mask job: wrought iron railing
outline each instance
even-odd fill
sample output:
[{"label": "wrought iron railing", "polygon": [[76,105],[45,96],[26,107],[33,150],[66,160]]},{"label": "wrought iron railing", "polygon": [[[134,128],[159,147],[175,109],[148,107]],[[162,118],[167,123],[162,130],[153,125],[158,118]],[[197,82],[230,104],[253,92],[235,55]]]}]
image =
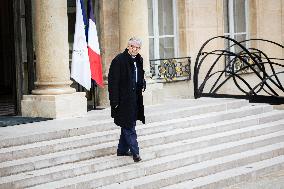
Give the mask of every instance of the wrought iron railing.
[{"label": "wrought iron railing", "polygon": [[[206,41],[202,46],[196,58],[196,61],[194,67],[194,74],[193,78],[194,82],[194,94],[196,99],[203,96],[216,97],[231,97],[248,99],[253,102],[264,102],[274,104],[284,104],[284,89],[282,83],[284,76],[284,59],[278,58],[270,58],[266,53],[259,49],[255,48],[246,48],[243,44],[253,41],[266,44],[258,44],[265,46],[269,44],[275,49],[280,48],[280,53],[284,48],[284,46],[272,41],[261,39],[252,39],[239,42],[228,37],[222,36],[217,36]],[[205,51],[212,41],[221,39],[224,40],[224,44],[233,44],[227,49],[219,49],[208,52]],[[226,93],[230,87],[232,88],[235,86],[241,94],[232,94]],[[238,53],[231,52],[229,49],[234,46],[242,50]],[[252,74],[253,77],[247,77],[247,74]],[[222,69],[222,61],[226,63]],[[204,74],[204,70],[209,70],[206,72]],[[224,86],[228,87],[223,90]],[[202,69],[202,75],[200,73]]]},{"label": "wrought iron railing", "polygon": [[154,59],[150,60],[150,69],[151,77],[152,79],[163,80],[167,82],[169,82],[179,80],[190,80],[191,78],[191,58],[189,57],[181,57],[179,58],[157,59]]},{"label": "wrought iron railing", "polygon": [[[260,53],[256,51],[254,53],[253,51],[248,54],[244,52],[242,52],[238,54],[239,56],[241,58],[238,58],[238,56],[234,56],[228,55],[225,57],[225,61],[226,75],[230,75],[231,72],[238,74],[246,74],[253,73],[252,67],[253,69],[254,67],[255,71],[260,72],[260,70],[256,63],[255,65],[254,62],[255,59],[259,64],[261,61],[261,53]],[[251,66],[248,66],[249,65]]]}]

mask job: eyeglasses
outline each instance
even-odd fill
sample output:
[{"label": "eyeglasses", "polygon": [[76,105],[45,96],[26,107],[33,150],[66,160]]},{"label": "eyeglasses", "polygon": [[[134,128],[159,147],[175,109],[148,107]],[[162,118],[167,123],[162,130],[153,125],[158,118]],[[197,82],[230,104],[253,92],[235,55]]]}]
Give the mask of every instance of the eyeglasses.
[{"label": "eyeglasses", "polygon": [[131,48],[139,50],[142,48],[137,46],[131,45],[130,46]]}]

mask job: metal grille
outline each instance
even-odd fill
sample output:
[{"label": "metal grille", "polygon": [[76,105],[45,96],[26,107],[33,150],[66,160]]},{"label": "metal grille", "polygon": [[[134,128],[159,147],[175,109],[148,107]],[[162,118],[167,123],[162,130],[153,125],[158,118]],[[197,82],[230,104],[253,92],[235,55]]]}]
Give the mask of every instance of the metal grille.
[{"label": "metal grille", "polygon": [[151,78],[153,79],[164,80],[167,82],[169,82],[177,80],[190,80],[191,78],[191,71],[190,67],[191,65],[191,61],[190,57],[182,57],[178,58],[160,59],[156,59],[150,60],[150,66]]}]

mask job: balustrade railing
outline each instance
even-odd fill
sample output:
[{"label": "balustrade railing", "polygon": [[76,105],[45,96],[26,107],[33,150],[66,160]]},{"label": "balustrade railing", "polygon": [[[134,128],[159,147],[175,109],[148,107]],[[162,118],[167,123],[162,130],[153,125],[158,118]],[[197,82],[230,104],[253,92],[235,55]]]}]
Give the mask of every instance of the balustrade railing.
[{"label": "balustrade railing", "polygon": [[191,58],[189,57],[180,57],[178,58],[158,59],[154,59],[150,60],[150,68],[151,78],[154,79],[169,82],[181,80],[190,80],[191,78]]}]

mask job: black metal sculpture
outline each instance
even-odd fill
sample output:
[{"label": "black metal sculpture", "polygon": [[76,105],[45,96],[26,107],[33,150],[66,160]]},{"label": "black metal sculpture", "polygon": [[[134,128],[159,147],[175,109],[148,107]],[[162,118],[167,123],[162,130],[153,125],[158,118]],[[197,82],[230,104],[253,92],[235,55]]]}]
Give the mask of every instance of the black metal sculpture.
[{"label": "black metal sculpture", "polygon": [[[247,48],[242,44],[249,42],[256,41],[263,43],[272,45],[283,50],[284,46],[273,41],[262,39],[252,39],[239,42],[231,38],[224,36],[217,36],[206,41],[202,46],[197,55],[194,70],[194,74],[193,78],[194,84],[194,95],[196,99],[203,96],[212,97],[228,97],[249,99],[252,102],[262,102],[274,104],[284,104],[284,89],[279,76],[284,77],[284,63],[282,58],[270,58],[266,53],[259,49],[255,48]],[[215,40],[219,40],[221,39],[228,44],[232,44],[228,49],[219,49],[209,52],[205,52],[206,47],[211,44]],[[221,90],[231,79],[240,92],[239,94],[227,94],[220,92]],[[254,74],[256,79],[246,80],[248,76],[244,73],[249,73]],[[204,70],[205,66],[208,71],[203,77],[200,73],[200,69]],[[221,69],[217,69],[221,61],[225,61],[225,66]],[[232,47],[240,49],[238,53],[230,51]],[[215,57],[211,59],[213,55]]]}]

